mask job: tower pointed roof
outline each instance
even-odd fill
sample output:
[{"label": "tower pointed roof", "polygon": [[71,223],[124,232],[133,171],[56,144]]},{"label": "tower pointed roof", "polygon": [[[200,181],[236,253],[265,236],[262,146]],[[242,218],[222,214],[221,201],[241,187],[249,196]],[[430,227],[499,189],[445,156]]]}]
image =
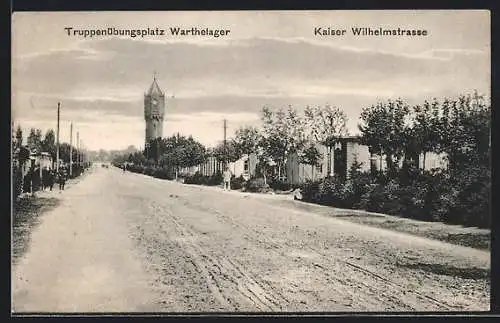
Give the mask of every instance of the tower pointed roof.
[{"label": "tower pointed roof", "polygon": [[156,73],[154,76],[153,82],[151,85],[147,94],[150,95],[158,95],[162,96],[163,94],[163,93],[159,86],[156,77]]}]

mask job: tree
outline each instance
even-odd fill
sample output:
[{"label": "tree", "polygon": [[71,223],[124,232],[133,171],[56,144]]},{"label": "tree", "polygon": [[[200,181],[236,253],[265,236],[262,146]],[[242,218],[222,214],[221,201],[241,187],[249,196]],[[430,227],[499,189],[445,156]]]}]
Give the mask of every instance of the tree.
[{"label": "tree", "polygon": [[400,98],[394,101],[390,100],[385,103],[380,102],[376,105],[369,108],[363,108],[361,115],[361,123],[357,125],[362,134],[361,141],[369,147],[371,153],[381,156],[385,155],[388,169],[392,174],[396,170],[396,166],[404,155],[406,142],[405,137],[408,127],[405,122],[405,117],[409,112],[409,107]]},{"label": "tree", "polygon": [[50,129],[46,132],[44,139],[42,141],[41,146],[43,151],[50,153],[53,159],[57,158],[56,157],[56,150],[55,137],[54,130]]},{"label": "tree", "polygon": [[262,108],[263,133],[265,140],[261,141],[262,148],[266,151],[267,156],[270,156],[278,166],[278,177],[281,178],[281,169],[285,166],[287,158],[290,153],[297,152],[301,149],[305,141],[305,126],[295,109],[294,110],[290,105],[286,111],[281,108],[276,111],[274,111],[267,107]]},{"label": "tree", "polygon": [[260,172],[263,177],[264,181],[264,186],[268,185],[267,184],[267,177],[268,171],[273,164],[273,160],[272,149],[269,148],[268,138],[261,135],[259,136],[257,152],[258,163],[256,167],[257,172]]},{"label": "tree", "polygon": [[326,105],[325,107],[318,106],[314,108],[306,107],[304,115],[308,130],[307,136],[322,144],[328,144],[335,139],[343,137],[348,135],[347,123],[348,119],[344,111],[335,106]]},{"label": "tree", "polygon": [[183,166],[186,167],[190,167],[198,165],[202,163],[206,160],[206,149],[203,144],[200,143],[190,136],[184,142],[184,146],[186,151],[187,159]]},{"label": "tree", "polygon": [[257,153],[258,148],[259,144],[260,136],[258,129],[254,127],[246,126],[248,127],[241,127],[235,131],[235,137],[232,142],[234,144],[237,155],[243,156],[244,155],[249,155],[253,153]]},{"label": "tree", "polygon": [[30,128],[30,133],[27,139],[27,144],[30,150],[34,150],[41,151],[41,149],[42,133],[40,129]]},{"label": "tree", "polygon": [[179,168],[183,167],[190,167],[198,165],[204,162],[206,157],[206,148],[200,143],[195,140],[190,136],[187,138],[178,134],[177,135],[169,137],[163,140],[162,154],[159,162],[163,167],[172,168],[175,170],[175,175],[177,180]]},{"label": "tree", "polygon": [[472,163],[479,163],[489,168],[491,143],[490,139],[491,119],[491,104],[475,92],[473,95],[461,95],[456,100],[446,99],[442,105],[442,112],[439,125],[439,140],[437,146],[437,151],[446,153],[450,168],[455,169],[467,167]]},{"label": "tree", "polygon": [[224,161],[231,163],[229,162],[234,162],[241,158],[242,156],[241,152],[238,148],[237,143],[233,140],[228,140],[224,148],[224,143],[220,143],[213,148],[212,152],[213,156],[219,161],[223,162]]},{"label": "tree", "polygon": [[158,162],[160,157],[161,156],[165,153],[166,149],[166,144],[165,139],[159,137],[157,138],[152,139],[147,143],[146,144],[145,151],[145,155],[148,159],[152,159]]},{"label": "tree", "polygon": [[432,105],[427,101],[424,102],[423,106],[417,105],[413,107],[414,117],[413,126],[406,132],[407,136],[406,138],[407,154],[413,155],[414,157],[423,154],[423,168],[425,169],[426,154],[436,150],[438,145],[439,137],[438,129],[439,125],[439,103],[435,98]]},{"label": "tree", "polygon": [[[348,130],[347,126],[348,120],[346,113],[338,107],[327,105],[323,107],[318,106],[314,108],[306,107],[304,114],[304,120],[307,127],[307,133],[306,135],[309,140],[314,140],[328,147],[328,153],[331,154],[337,140],[348,135]],[[330,173],[333,173],[333,164],[330,162]]]},{"label": "tree", "polygon": [[[68,163],[69,163],[70,159],[70,145],[67,143],[61,143],[59,147],[59,157],[63,162]],[[74,150],[73,157],[76,157],[77,152],[75,151]],[[75,158],[72,159],[75,160]]]},{"label": "tree", "polygon": [[129,154],[127,161],[135,165],[142,165],[145,163],[146,159],[142,152],[136,152]]},{"label": "tree", "polygon": [[16,136],[15,134],[16,142],[16,148],[18,148],[22,146],[23,140],[23,132],[19,124],[16,129]]},{"label": "tree", "polygon": [[311,143],[303,150],[299,156],[299,161],[304,164],[311,165],[312,175],[312,179],[314,179],[314,168],[319,165],[322,155],[313,143]]}]

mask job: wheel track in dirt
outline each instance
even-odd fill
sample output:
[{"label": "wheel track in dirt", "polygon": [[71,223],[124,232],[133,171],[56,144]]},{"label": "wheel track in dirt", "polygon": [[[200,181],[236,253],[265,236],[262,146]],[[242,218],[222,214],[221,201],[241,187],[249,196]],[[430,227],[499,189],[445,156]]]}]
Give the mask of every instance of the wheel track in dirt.
[{"label": "wheel track in dirt", "polygon": [[[392,302],[411,310],[415,310],[411,305],[403,303],[398,297],[394,295],[394,292],[405,295],[412,294],[417,298],[432,304],[440,309],[449,310],[459,310],[459,308],[437,299],[433,297],[414,290],[409,290],[405,287],[387,278],[382,276],[363,266],[354,263],[350,261],[338,258],[332,258],[320,250],[309,246],[305,246],[311,251],[321,257],[321,262],[331,264],[335,267],[339,263],[344,264],[361,274],[367,275],[379,281],[397,290],[395,291],[390,291],[382,285],[380,289],[375,290],[376,294],[382,292],[383,295]],[[276,252],[284,247],[277,243],[270,241],[264,237],[262,232],[250,226],[238,222],[231,217],[224,214],[215,208],[197,205],[190,202],[189,200],[176,196],[178,198],[183,200],[185,206],[205,212],[209,212],[215,215],[221,220],[231,225],[236,228],[241,228],[243,232],[246,231],[254,232],[254,236],[246,233],[242,233],[245,237],[258,243],[269,247],[268,250],[274,250]],[[337,281],[342,284],[346,284],[346,280],[352,281],[352,277],[345,277],[341,279],[331,274],[325,266],[318,264],[318,262],[300,257],[300,261],[313,267],[321,269],[324,275]],[[360,278],[358,288],[363,286],[374,292],[374,286],[370,286]]]},{"label": "wheel track in dirt", "polygon": [[[241,296],[252,303],[260,310],[275,311],[279,311],[281,308],[280,304],[275,300],[280,298],[254,278],[252,274],[242,268],[242,266],[235,261],[220,255],[210,255],[210,252],[193,242],[187,242],[184,246],[192,258],[193,263],[204,276],[208,284],[211,291],[221,305],[229,309],[234,309],[238,310],[240,304],[229,297],[225,297],[225,283],[229,283],[234,286]],[[189,241],[199,235],[185,224],[181,224],[181,220],[163,206],[156,204],[151,206],[158,212],[164,215],[168,215],[169,218],[183,237],[187,237]]]}]

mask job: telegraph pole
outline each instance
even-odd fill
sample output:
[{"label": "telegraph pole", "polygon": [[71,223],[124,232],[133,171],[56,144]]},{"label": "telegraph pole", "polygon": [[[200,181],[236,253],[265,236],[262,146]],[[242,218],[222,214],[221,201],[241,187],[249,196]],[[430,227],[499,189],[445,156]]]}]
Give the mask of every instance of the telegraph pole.
[{"label": "telegraph pole", "polygon": [[223,144],[224,152],[224,158],[223,167],[225,171],[227,160],[227,140],[226,136],[227,132],[227,121],[228,120],[224,119],[224,140]]},{"label": "telegraph pole", "polygon": [[79,145],[80,149],[80,162],[82,169],[83,172],[84,153],[83,155],[83,144],[81,138],[80,141]]},{"label": "telegraph pole", "polygon": [[56,142],[57,140],[56,158],[56,168],[57,174],[59,171],[59,155],[60,153],[59,148],[60,150],[59,143],[60,125],[60,102],[58,102],[57,117],[57,137]]},{"label": "telegraph pole", "polygon": [[81,152],[81,157],[82,169],[84,169],[85,165],[85,155],[83,142],[81,139],[80,142],[81,140],[80,147],[82,151]]},{"label": "telegraph pole", "polygon": [[77,131],[77,144],[76,142],[77,146],[77,164],[79,168],[80,166],[80,146],[79,131]]},{"label": "telegraph pole", "polygon": [[72,137],[73,129],[73,123],[71,123],[70,126],[70,159],[69,172],[70,178],[72,175],[72,154],[73,150],[72,141],[73,135]]}]

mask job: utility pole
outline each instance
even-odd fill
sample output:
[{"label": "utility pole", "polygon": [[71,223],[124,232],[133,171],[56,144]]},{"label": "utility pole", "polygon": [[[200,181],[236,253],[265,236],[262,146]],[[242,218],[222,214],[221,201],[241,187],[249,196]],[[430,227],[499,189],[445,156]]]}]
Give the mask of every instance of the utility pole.
[{"label": "utility pole", "polygon": [[73,135],[72,137],[73,129],[73,123],[71,123],[70,126],[70,157],[69,174],[71,178],[72,176],[72,154],[73,150],[72,141]]},{"label": "utility pole", "polygon": [[82,156],[82,160],[81,158],[82,163],[82,167],[83,169],[85,168],[86,156],[85,152],[83,151],[85,150],[84,145],[82,140],[81,139],[81,143],[80,145],[82,152],[81,151]]},{"label": "utility pole", "polygon": [[224,143],[223,141],[224,154],[223,167],[225,171],[227,160],[227,140],[226,136],[227,132],[227,121],[228,120],[224,119]]},{"label": "utility pole", "polygon": [[56,158],[56,171],[58,174],[59,170],[59,157],[60,153],[59,148],[60,150],[59,143],[60,125],[60,102],[58,102],[57,117],[57,137],[56,142],[57,140]]},{"label": "utility pole", "polygon": [[80,161],[82,169],[83,171],[84,163],[84,159],[83,146],[83,142],[80,138],[80,152],[81,150],[80,155],[81,153]]},{"label": "utility pole", "polygon": [[80,138],[79,142],[79,146],[80,160],[80,167],[82,167],[82,172],[83,170],[83,150],[82,152],[83,148],[82,141]]},{"label": "utility pole", "polygon": [[77,164],[79,168],[80,166],[80,146],[79,131],[77,131],[77,144],[76,142],[77,146]]}]

